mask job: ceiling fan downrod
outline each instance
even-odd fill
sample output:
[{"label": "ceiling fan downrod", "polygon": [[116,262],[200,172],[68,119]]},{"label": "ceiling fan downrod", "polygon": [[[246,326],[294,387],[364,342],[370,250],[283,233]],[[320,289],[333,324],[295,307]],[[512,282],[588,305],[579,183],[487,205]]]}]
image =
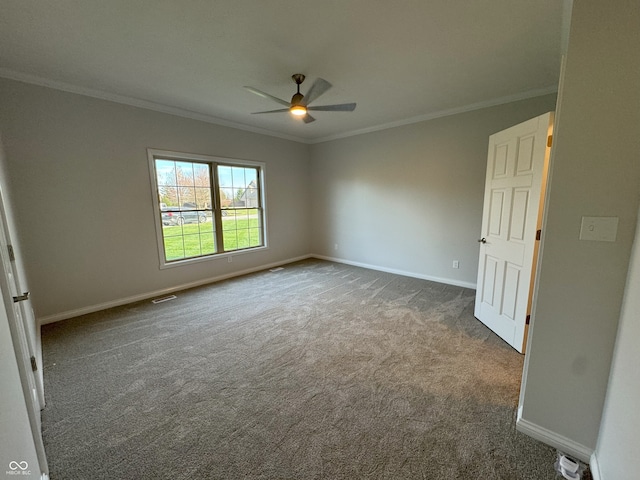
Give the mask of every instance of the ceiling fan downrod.
[{"label": "ceiling fan downrod", "polygon": [[291,101],[292,107],[295,106],[301,105],[302,101],[304,97],[300,92],[300,86],[302,82],[306,79],[304,74],[295,74],[291,76],[297,86],[297,93],[294,94]]}]

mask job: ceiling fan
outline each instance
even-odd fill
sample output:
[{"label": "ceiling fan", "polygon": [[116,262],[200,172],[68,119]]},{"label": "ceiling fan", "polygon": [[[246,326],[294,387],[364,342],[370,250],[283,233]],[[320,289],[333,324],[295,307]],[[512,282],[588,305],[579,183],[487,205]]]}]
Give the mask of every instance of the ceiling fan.
[{"label": "ceiling fan", "polygon": [[257,112],[252,112],[255,114],[290,112],[294,115],[300,116],[305,123],[310,123],[316,120],[308,113],[311,111],[330,111],[349,112],[355,110],[357,103],[350,103],[319,106],[310,106],[309,104],[328,91],[332,86],[329,82],[321,78],[317,78],[305,96],[300,93],[300,86],[305,79],[305,75],[301,74],[295,74],[291,76],[297,87],[297,91],[289,102],[249,86],[244,86],[248,91],[265,98],[270,99],[279,104],[286,106],[288,108]]}]

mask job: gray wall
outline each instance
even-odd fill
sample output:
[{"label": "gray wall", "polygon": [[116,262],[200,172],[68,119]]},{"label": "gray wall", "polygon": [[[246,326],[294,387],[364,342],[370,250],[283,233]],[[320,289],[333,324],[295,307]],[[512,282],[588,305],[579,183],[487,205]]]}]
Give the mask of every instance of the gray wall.
[{"label": "gray wall", "polygon": [[633,250],[622,313],[613,360],[609,384],[595,456],[600,479],[619,479],[628,478],[640,445],[640,411],[637,406],[640,395],[640,351],[637,345],[640,334],[640,264],[640,229],[637,229]]},{"label": "gray wall", "polygon": [[[521,399],[521,418],[526,425],[553,440],[569,440],[573,447],[588,456],[596,444],[637,216],[640,193],[640,79],[640,9],[636,0],[615,0],[607,3],[606,9],[598,0],[581,0],[574,3],[565,71],[560,91],[551,161],[551,173],[531,331]],[[615,243],[579,241],[581,216],[619,216],[618,234]],[[637,389],[617,385],[626,390],[623,394],[636,395]]]},{"label": "gray wall", "polygon": [[[307,145],[0,78],[0,131],[5,139],[8,171],[36,315],[47,322],[162,291],[300,257],[311,253],[461,285],[475,286],[477,267],[477,237],[480,227],[488,135],[555,108],[555,94],[317,145]],[[163,270],[159,270],[146,151],[147,147],[266,162],[269,250],[235,256],[231,265],[226,258]],[[451,269],[453,259],[461,262],[458,270]]]},{"label": "gray wall", "polygon": [[[309,254],[309,162],[307,145],[27,84],[0,79],[0,130],[4,139],[11,192],[36,314],[50,319],[128,298],[286,260]],[[147,154],[147,147],[266,162],[266,191],[269,249],[235,256],[231,264],[224,258],[160,271]]]},{"label": "gray wall", "polygon": [[[311,146],[312,212],[313,221],[311,247],[314,254],[401,273],[475,288],[478,266],[478,237],[480,233],[489,135],[539,115],[555,109],[555,95],[548,95],[377,132]],[[453,260],[459,261],[459,269],[452,269]]]}]

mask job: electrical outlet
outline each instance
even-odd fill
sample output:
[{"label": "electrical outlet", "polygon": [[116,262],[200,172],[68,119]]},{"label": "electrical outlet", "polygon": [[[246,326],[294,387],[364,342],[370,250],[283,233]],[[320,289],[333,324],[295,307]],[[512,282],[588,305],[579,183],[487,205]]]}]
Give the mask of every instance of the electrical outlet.
[{"label": "electrical outlet", "polygon": [[226,258],[228,258],[228,263],[232,263],[233,260],[231,259],[234,257],[230,256]]},{"label": "electrical outlet", "polygon": [[459,269],[459,261],[455,260],[454,260],[452,264],[452,268],[457,269]]},{"label": "electrical outlet", "polygon": [[339,247],[337,243],[335,243],[334,246],[334,250],[337,251]]}]

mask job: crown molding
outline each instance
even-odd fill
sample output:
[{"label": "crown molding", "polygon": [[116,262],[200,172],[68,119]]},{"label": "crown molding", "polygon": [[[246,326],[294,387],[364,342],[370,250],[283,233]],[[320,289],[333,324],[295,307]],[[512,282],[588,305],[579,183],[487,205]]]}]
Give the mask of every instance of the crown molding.
[{"label": "crown molding", "polygon": [[64,82],[53,80],[0,67],[0,77],[54,89],[159,112],[250,132],[305,144],[316,144],[375,132],[472,111],[553,93],[557,93],[558,89],[557,85],[492,99],[467,105],[425,114],[405,119],[341,133],[314,139],[310,139],[284,134],[270,130],[251,126],[180,108],[131,97],[78,86]]},{"label": "crown molding", "polygon": [[558,86],[554,85],[539,89],[535,89],[512,95],[496,98],[459,107],[439,111],[409,118],[352,131],[312,140],[307,143],[315,144],[374,132],[426,121],[495,106],[545,95],[558,92]]},{"label": "crown molding", "polygon": [[0,67],[0,77],[8,79],[50,88],[76,94],[159,112],[223,126],[284,139],[301,143],[309,143],[305,139],[235,122],[177,107],[157,103],[150,101],[79,86],[42,77],[15,71]]}]

